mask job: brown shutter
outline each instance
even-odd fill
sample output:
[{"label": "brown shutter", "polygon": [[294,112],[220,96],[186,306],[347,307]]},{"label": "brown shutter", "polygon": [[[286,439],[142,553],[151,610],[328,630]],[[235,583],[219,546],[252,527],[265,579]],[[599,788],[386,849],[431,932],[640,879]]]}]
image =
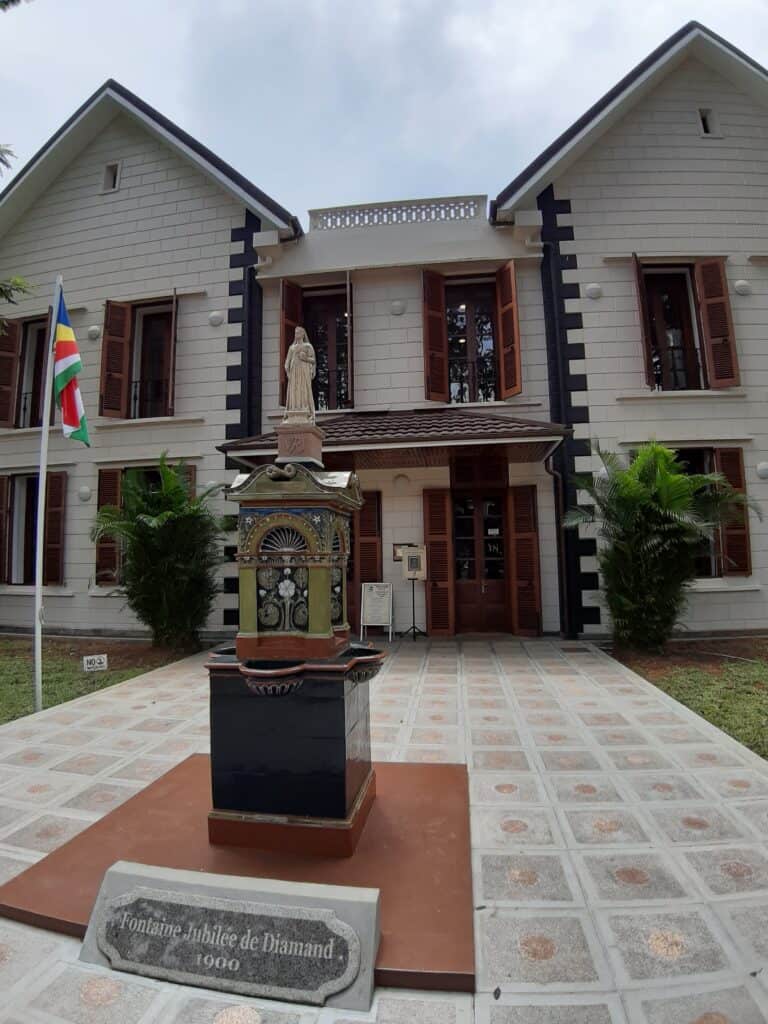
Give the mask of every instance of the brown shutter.
[{"label": "brown shutter", "polygon": [[699,320],[702,333],[710,388],[715,389],[727,388],[738,385],[740,381],[735,342],[735,338],[725,268],[725,262],[723,258],[697,260],[695,264],[695,278],[699,309]]},{"label": "brown shutter", "polygon": [[5,333],[0,334],[0,427],[13,427],[16,421],[20,370],[20,361],[22,330],[22,324],[16,320],[5,320]]},{"label": "brown shutter", "polygon": [[131,375],[132,341],[132,306],[128,303],[106,301],[102,343],[100,401],[100,415],[112,418],[127,418],[129,414]]},{"label": "brown shutter", "polygon": [[280,391],[280,405],[285,405],[287,384],[285,372],[285,362],[288,350],[293,340],[296,327],[302,325],[303,313],[302,289],[291,281],[283,279],[281,283],[280,345],[280,364],[279,369]]},{"label": "brown shutter", "polygon": [[516,278],[514,261],[509,261],[496,273],[497,333],[497,353],[499,365],[499,394],[502,399],[516,395],[522,392],[521,353]]},{"label": "brown shutter", "polygon": [[46,482],[43,565],[43,584],[61,585],[64,581],[65,515],[67,474],[61,471],[52,472],[48,471]]},{"label": "brown shutter", "polygon": [[196,498],[196,466],[193,464],[184,464],[184,475],[186,478],[187,485],[190,498]]},{"label": "brown shutter", "polygon": [[[96,584],[109,586],[117,584],[120,561],[119,545],[116,540],[109,538],[104,538],[96,544]],[[99,509],[107,505],[114,506],[120,509],[122,501],[121,497],[122,469],[100,469],[98,477],[98,490],[97,505]]]},{"label": "brown shutter", "polygon": [[426,607],[427,633],[431,636],[443,635],[452,636],[455,631],[455,607],[454,562],[451,491],[447,489],[428,489],[423,491],[423,520],[424,536],[427,556]]},{"label": "brown shutter", "polygon": [[541,631],[541,596],[536,488],[533,484],[509,488],[508,495],[509,552],[513,632],[517,635],[538,635]]},{"label": "brown shutter", "polygon": [[347,595],[348,617],[351,627],[359,631],[360,599],[361,584],[365,582],[381,582],[383,573],[381,523],[381,493],[377,491],[361,493],[365,503],[362,508],[354,513],[352,525],[353,557],[353,570],[351,584],[352,593]]},{"label": "brown shutter", "polygon": [[425,374],[425,395],[428,400],[445,402],[449,401],[448,342],[444,278],[439,274],[425,269],[422,273],[423,293],[423,343]]},{"label": "brown shutter", "polygon": [[10,486],[11,478],[7,476],[0,476],[0,584],[8,583],[8,553],[10,538]]},{"label": "brown shutter", "polygon": [[168,367],[166,414],[170,416],[175,416],[175,389],[176,355],[178,328],[178,296],[175,288],[173,289],[172,304],[171,327],[168,343],[169,349],[163,365]]},{"label": "brown shutter", "polygon": [[346,310],[347,316],[346,320],[347,342],[348,391],[349,407],[354,407],[354,327],[353,304],[353,296],[351,274],[348,270],[346,276]]},{"label": "brown shutter", "polygon": [[[731,520],[721,527],[722,575],[751,575],[751,551],[748,512],[746,505],[738,508]],[[716,470],[723,475],[730,485],[741,494],[746,494],[746,484],[742,448],[716,448],[714,452]]]},{"label": "brown shutter", "polygon": [[632,257],[635,275],[641,328],[641,333],[646,381],[647,385],[651,388],[656,388],[653,358],[653,333],[651,313],[642,265],[636,253],[632,253]]}]

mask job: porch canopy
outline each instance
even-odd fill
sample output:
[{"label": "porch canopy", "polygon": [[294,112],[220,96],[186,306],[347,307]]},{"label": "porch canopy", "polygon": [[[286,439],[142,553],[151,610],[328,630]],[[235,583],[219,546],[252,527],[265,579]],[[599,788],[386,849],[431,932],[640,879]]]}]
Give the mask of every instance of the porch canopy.
[{"label": "porch canopy", "polygon": [[[323,461],[328,470],[345,468],[354,470],[446,466],[458,455],[491,454],[505,457],[511,463],[538,463],[546,459],[572,431],[555,423],[516,418],[501,412],[487,412],[476,408],[440,407],[386,411],[354,411],[318,416],[317,425],[324,432]],[[274,460],[277,453],[277,435],[271,432],[249,438],[234,440],[221,445],[219,449],[233,460],[249,467]]]}]

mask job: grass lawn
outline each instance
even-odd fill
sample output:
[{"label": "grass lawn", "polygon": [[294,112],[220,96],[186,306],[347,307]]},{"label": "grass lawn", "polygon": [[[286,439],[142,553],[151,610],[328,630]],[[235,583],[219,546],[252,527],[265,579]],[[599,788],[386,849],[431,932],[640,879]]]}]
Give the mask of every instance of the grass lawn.
[{"label": "grass lawn", "polygon": [[[149,670],[178,659],[179,654],[144,642],[73,639],[69,640],[43,640],[43,695],[44,707],[50,707],[118,683]],[[0,724],[30,713],[34,710],[32,639],[0,638]],[[109,666],[107,671],[85,673],[82,668],[82,655],[107,653]]]},{"label": "grass lawn", "polygon": [[644,655],[613,652],[615,657],[676,699],[764,758],[768,759],[768,641],[749,638],[735,640],[717,640],[671,643],[665,655]]}]

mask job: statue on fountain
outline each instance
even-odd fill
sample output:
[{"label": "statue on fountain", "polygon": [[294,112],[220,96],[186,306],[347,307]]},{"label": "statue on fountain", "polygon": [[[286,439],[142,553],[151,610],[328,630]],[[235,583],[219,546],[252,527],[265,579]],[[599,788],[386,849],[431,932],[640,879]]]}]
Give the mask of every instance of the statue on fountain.
[{"label": "statue on fountain", "polygon": [[310,342],[306,330],[300,326],[296,326],[294,334],[294,339],[288,350],[284,366],[287,380],[286,402],[284,420],[296,423],[301,422],[315,423],[315,406],[312,388],[312,382],[316,375],[316,360],[314,348]]}]

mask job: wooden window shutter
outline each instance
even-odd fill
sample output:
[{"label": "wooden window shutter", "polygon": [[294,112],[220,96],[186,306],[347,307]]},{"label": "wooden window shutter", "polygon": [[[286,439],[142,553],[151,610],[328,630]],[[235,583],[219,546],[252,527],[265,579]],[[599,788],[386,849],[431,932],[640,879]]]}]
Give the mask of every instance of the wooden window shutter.
[{"label": "wooden window shutter", "polygon": [[632,258],[635,275],[641,328],[641,333],[646,381],[647,385],[651,388],[656,388],[653,358],[653,333],[651,313],[642,265],[636,253],[632,253]]},{"label": "wooden window shutter", "polygon": [[[100,586],[111,586],[117,584],[120,564],[120,554],[118,542],[111,538],[104,538],[96,544],[96,584]],[[100,469],[98,477],[98,488],[97,505],[99,509],[107,505],[120,508],[122,503],[121,493],[123,470],[119,469]]]},{"label": "wooden window shutter", "polygon": [[697,260],[695,264],[695,279],[699,310],[699,318],[710,386],[714,389],[733,387],[740,383],[734,332],[724,258]]},{"label": "wooden window shutter", "polygon": [[[730,521],[721,527],[722,575],[751,575],[751,550],[748,511],[747,506],[741,506]],[[716,471],[722,474],[735,490],[742,494],[746,494],[746,483],[742,448],[716,448],[714,454]]]},{"label": "wooden window shutter", "polygon": [[347,356],[348,378],[348,392],[349,408],[354,407],[354,327],[353,304],[353,295],[351,274],[348,270],[346,273],[346,307],[347,319],[346,327],[347,333]]},{"label": "wooden window shutter", "polygon": [[350,583],[351,593],[347,593],[348,618],[352,628],[359,631],[360,599],[361,584],[365,582],[381,582],[383,574],[383,561],[381,527],[381,493],[377,491],[362,492],[364,503],[362,508],[354,513],[352,525],[353,557],[353,571]]},{"label": "wooden window shutter", "polygon": [[428,400],[446,402],[449,398],[448,340],[445,294],[445,284],[443,276],[425,269],[422,273],[423,295],[423,343],[425,374],[425,395]]},{"label": "wooden window shutter", "polygon": [[423,521],[424,537],[427,557],[426,606],[426,624],[428,634],[432,636],[452,636],[455,631],[455,599],[454,562],[451,491],[447,489],[426,489],[423,493]]},{"label": "wooden window shutter", "polygon": [[43,583],[57,585],[64,583],[65,518],[67,473],[62,471],[52,472],[48,471],[46,483],[44,534],[43,571]]},{"label": "wooden window shutter", "polygon": [[9,476],[0,476],[0,584],[8,583],[8,558],[10,538],[10,486],[11,480]]},{"label": "wooden window shutter", "polygon": [[132,306],[128,303],[106,301],[102,343],[100,398],[100,415],[112,418],[127,418],[129,414],[132,352]]},{"label": "wooden window shutter", "polygon": [[536,485],[524,485],[510,488],[508,492],[508,513],[510,580],[512,591],[511,598],[513,618],[513,630],[516,635],[536,636],[541,633],[541,594]]},{"label": "wooden window shutter", "polygon": [[175,416],[175,390],[176,356],[178,329],[178,295],[174,287],[172,299],[171,329],[169,339],[169,350],[163,365],[168,367],[167,395],[166,410],[168,416]]},{"label": "wooden window shutter", "polygon": [[296,327],[302,325],[303,309],[302,288],[287,279],[283,279],[281,283],[280,340],[280,362],[279,369],[280,391],[280,405],[285,405],[287,384],[284,366],[288,350],[293,340]]},{"label": "wooden window shutter", "polygon": [[522,392],[521,352],[516,277],[514,261],[509,261],[496,273],[497,333],[497,354],[499,366],[499,394],[502,399],[516,395]]},{"label": "wooden window shutter", "polygon": [[16,421],[16,414],[18,402],[22,324],[16,320],[5,320],[5,333],[0,334],[0,427],[13,427]]},{"label": "wooden window shutter", "polygon": [[184,475],[186,478],[187,485],[190,498],[196,498],[196,466],[193,464],[184,464]]}]

